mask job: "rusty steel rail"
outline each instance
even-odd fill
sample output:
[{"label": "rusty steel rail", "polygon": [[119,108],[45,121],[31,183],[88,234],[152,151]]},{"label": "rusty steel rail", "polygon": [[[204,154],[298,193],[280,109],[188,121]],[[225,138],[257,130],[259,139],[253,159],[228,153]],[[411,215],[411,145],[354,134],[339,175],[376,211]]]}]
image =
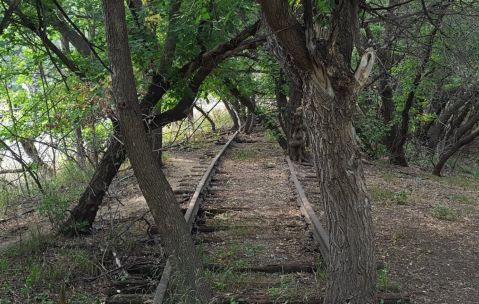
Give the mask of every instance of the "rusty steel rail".
[{"label": "rusty steel rail", "polygon": [[330,245],[329,242],[329,238],[325,230],[314,211],[310,204],[300,183],[298,179],[292,162],[288,156],[285,156],[286,160],[290,169],[291,174],[291,178],[297,189],[299,196],[297,200],[299,206],[305,218],[309,228],[313,235],[314,239],[319,246],[319,248],[324,260],[327,261],[329,256]]},{"label": "rusty steel rail", "polygon": [[[210,181],[216,164],[224,152],[229,146],[240,131],[236,131],[211,162],[207,170],[200,181],[192,197],[189,202],[187,210],[184,216],[185,220],[189,227],[190,232],[192,228],[192,224],[197,213],[199,208],[200,203],[202,202],[202,198],[201,194]],[[162,304],[166,293],[169,281],[172,271],[172,266],[169,258],[164,269],[158,286],[156,290],[155,295],[153,302],[155,304]]]}]

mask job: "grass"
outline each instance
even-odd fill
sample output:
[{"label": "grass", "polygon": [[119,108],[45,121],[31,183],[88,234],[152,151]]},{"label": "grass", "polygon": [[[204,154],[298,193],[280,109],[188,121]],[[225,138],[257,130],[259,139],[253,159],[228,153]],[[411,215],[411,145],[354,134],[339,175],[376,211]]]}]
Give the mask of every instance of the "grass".
[{"label": "grass", "polygon": [[418,198],[413,198],[413,190],[403,190],[399,192],[396,192],[390,189],[385,188],[383,187],[373,186],[368,189],[369,194],[374,201],[382,201],[387,203],[391,203],[399,205],[413,204],[417,203]]},{"label": "grass", "polygon": [[232,160],[233,159],[244,160],[250,160],[255,158],[255,155],[249,151],[243,150],[239,150],[235,152],[231,155]]},{"label": "grass", "polygon": [[450,176],[440,177],[433,175],[429,175],[428,177],[432,180],[437,181],[444,185],[461,187],[461,188],[469,190],[479,190],[479,179],[468,176]]},{"label": "grass", "polygon": [[396,293],[400,292],[401,287],[399,283],[391,282],[388,277],[388,273],[387,269],[380,269],[379,271],[378,269],[377,280],[377,288],[382,292],[389,292]]},{"label": "grass", "polygon": [[16,189],[7,189],[9,188],[0,190],[0,214],[5,215],[13,215],[14,211],[13,208],[10,212],[9,208],[18,205],[21,201],[21,193]]},{"label": "grass", "polygon": [[474,198],[472,199],[464,195],[461,195],[459,194],[454,193],[446,197],[450,200],[457,201],[459,201],[466,204],[473,204],[477,203],[477,198]]},{"label": "grass", "polygon": [[[32,233],[28,239],[16,244],[11,245],[2,251],[2,259],[0,259],[0,277],[10,278],[0,286],[0,303],[57,303],[58,293],[63,282],[83,276],[93,276],[97,274],[97,267],[90,253],[82,249],[70,249],[58,248],[58,244],[63,242],[55,237],[38,232]],[[70,303],[99,303],[97,298],[72,290],[69,294]]]},{"label": "grass", "polygon": [[433,210],[433,217],[442,220],[454,221],[462,219],[470,213],[470,211],[468,210],[456,209],[452,208],[448,208],[441,205],[436,205]]},{"label": "grass", "polygon": [[263,159],[268,158],[271,156],[261,151],[241,150],[237,150],[233,152],[232,151],[231,157],[232,159],[243,160],[259,160]]}]

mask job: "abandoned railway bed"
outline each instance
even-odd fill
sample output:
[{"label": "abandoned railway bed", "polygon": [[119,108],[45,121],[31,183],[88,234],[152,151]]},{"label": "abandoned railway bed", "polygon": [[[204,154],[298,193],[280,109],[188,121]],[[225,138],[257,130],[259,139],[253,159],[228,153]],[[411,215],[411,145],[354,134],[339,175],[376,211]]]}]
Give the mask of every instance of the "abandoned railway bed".
[{"label": "abandoned railway bed", "polygon": [[[189,223],[197,247],[203,258],[203,264],[217,303],[322,303],[326,285],[326,263],[329,244],[327,235],[320,222],[322,215],[320,210],[316,216],[306,197],[317,200],[319,191],[313,166],[306,164],[293,164],[284,154],[280,147],[262,131],[248,135],[227,133],[208,138],[201,147],[191,145],[179,146],[175,151],[171,151],[164,170]],[[161,249],[161,241],[136,183],[131,169],[123,169],[110,189],[109,194],[99,212],[93,235],[87,243],[97,269],[87,278],[77,278],[66,282],[66,289],[77,289],[78,282],[95,282],[98,291],[105,295],[104,304],[181,303],[181,294],[176,294],[169,289],[170,269]],[[379,298],[377,303],[408,303],[408,298],[386,295]],[[65,241],[63,248],[78,247],[74,241]],[[107,233],[111,241],[103,241]]]},{"label": "abandoned railway bed", "polygon": [[[264,138],[264,134],[254,134],[249,136],[233,134],[221,149],[217,146],[204,154],[204,158],[191,167],[188,174],[177,180],[174,191],[185,213],[185,219],[190,225],[194,238],[203,257],[203,263],[217,303],[322,303],[326,285],[326,270],[325,261],[329,247],[327,235],[318,218],[309,204],[295,173],[294,165],[275,143]],[[168,285],[171,269],[167,262],[154,297],[154,303],[181,303],[181,295],[169,293]],[[120,288],[105,302],[111,304],[136,303],[134,295],[124,295],[124,291]],[[400,298],[382,298],[382,303],[396,303]],[[142,304],[145,299],[145,289],[137,288],[143,295],[137,301]],[[122,284],[129,288],[127,292],[134,290],[135,281],[130,284]],[[311,177],[315,176],[314,171],[309,167]],[[226,142],[226,137],[218,143]],[[153,294],[151,286],[148,291]],[[117,281],[114,286],[121,285]]]}]

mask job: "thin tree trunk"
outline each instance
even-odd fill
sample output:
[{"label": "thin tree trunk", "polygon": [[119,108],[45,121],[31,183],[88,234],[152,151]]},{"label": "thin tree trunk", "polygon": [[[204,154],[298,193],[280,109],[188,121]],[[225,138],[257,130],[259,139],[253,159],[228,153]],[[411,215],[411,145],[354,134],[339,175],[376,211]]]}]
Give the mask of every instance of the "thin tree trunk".
[{"label": "thin tree trunk", "polygon": [[67,236],[73,236],[79,234],[89,234],[96,216],[98,209],[109,186],[116,175],[121,165],[127,157],[126,151],[121,140],[121,134],[117,120],[112,120],[113,124],[114,134],[111,139],[106,151],[99,164],[100,170],[96,170],[90,181],[86,191],[81,195],[77,205],[71,211],[70,217],[63,225],[63,233]]},{"label": "thin tree trunk", "polygon": [[[249,109],[247,109],[247,116],[244,129],[245,134],[251,134],[253,130],[255,118],[254,111],[252,111]],[[251,101],[253,105],[254,108],[256,108],[256,104],[254,98],[252,98]]]},{"label": "thin tree trunk", "polygon": [[291,82],[290,86],[289,97],[289,102],[286,108],[285,114],[287,118],[287,124],[289,140],[289,146],[288,146],[290,158],[294,161],[302,162],[307,160],[305,148],[306,144],[305,140],[305,132],[303,124],[303,110],[301,107],[301,102],[303,95],[303,90],[297,85]]},{"label": "thin tree trunk", "polygon": [[204,116],[206,120],[210,123],[212,131],[215,131],[216,127],[214,122],[203,109],[195,104],[194,107],[197,110]]},{"label": "thin tree trunk", "polygon": [[284,74],[281,68],[278,79],[275,80],[275,87],[276,103],[278,110],[278,120],[281,128],[285,134],[287,146],[289,147],[289,143],[290,133],[287,127],[287,122],[288,118],[286,116],[286,108],[288,104],[287,96],[283,93],[284,78]]},{"label": "thin tree trunk", "polygon": [[135,81],[128,43],[124,2],[119,0],[102,0],[105,23],[105,28],[112,75],[113,92],[115,97],[115,102],[120,118],[120,124],[127,151],[140,187],[157,225],[167,253],[171,258],[174,270],[177,292],[184,293],[186,303],[207,303],[210,299],[211,294],[204,278],[204,273],[201,260],[197,252],[185,221],[172,189],[154,157],[142,123],[141,110],[137,100]]},{"label": "thin tree trunk", "polygon": [[85,168],[86,160],[86,153],[83,144],[83,136],[81,126],[77,126],[75,134],[76,134],[76,150],[79,167],[83,169]]},{"label": "thin tree trunk", "polygon": [[233,126],[232,129],[234,130],[238,130],[240,125],[239,126],[239,121],[237,116],[235,112],[234,111],[233,107],[225,100],[223,100],[224,105],[230,116],[233,122]]},{"label": "thin tree trunk", "polygon": [[32,160],[36,164],[39,169],[43,168],[47,171],[51,171],[51,168],[44,162],[35,146],[33,141],[29,139],[24,138],[19,140],[23,148],[26,153]]},{"label": "thin tree trunk", "polygon": [[250,111],[255,114],[259,121],[265,128],[270,130],[274,133],[279,144],[283,150],[288,150],[287,142],[284,136],[281,136],[281,132],[276,123],[273,117],[267,115],[267,113],[262,112],[257,109],[252,101],[248,98],[242,95],[240,91],[228,80],[224,80],[225,85],[227,86],[233,96],[244,106]]},{"label": "thin tree trunk", "polygon": [[473,133],[472,133],[468,136],[457,142],[445,153],[440,157],[439,161],[434,168],[432,174],[439,176],[441,175],[442,168],[443,168],[448,159],[462,147],[470,143],[474,140],[479,137],[479,130],[477,130]]}]

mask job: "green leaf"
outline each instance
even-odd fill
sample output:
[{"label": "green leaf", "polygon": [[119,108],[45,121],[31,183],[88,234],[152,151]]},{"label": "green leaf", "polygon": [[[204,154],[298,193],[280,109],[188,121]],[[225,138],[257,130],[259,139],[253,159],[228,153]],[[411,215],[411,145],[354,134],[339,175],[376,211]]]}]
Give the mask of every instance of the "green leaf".
[{"label": "green leaf", "polygon": [[210,16],[206,9],[207,8],[203,8],[201,12],[203,18],[207,20],[211,19],[210,18]]}]

